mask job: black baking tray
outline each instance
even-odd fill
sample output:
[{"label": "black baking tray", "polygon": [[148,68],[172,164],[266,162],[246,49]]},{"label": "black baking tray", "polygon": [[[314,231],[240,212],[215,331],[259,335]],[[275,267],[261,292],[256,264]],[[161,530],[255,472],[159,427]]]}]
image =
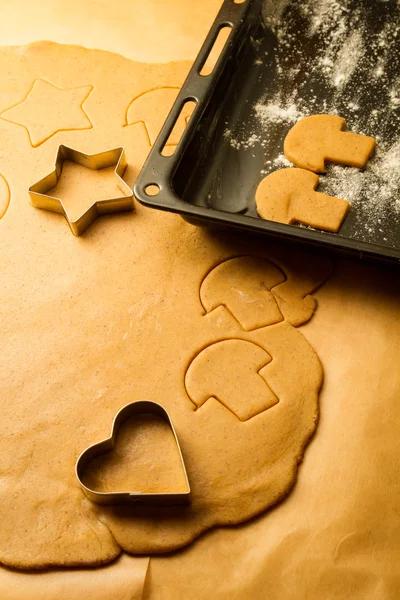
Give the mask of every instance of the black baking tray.
[{"label": "black baking tray", "polygon": [[[292,1],[291,13],[288,13],[285,35],[274,29],[274,14],[271,27],[266,26],[262,0],[246,0],[240,3],[225,0],[217,17],[135,184],[135,196],[143,205],[181,214],[186,220],[196,224],[216,223],[252,231],[280,240],[334,251],[346,256],[400,264],[400,211],[395,210],[395,201],[400,202],[399,190],[393,187],[393,199],[386,199],[384,210],[380,210],[378,224],[372,227],[370,210],[374,189],[363,189],[363,196],[351,210],[338,234],[327,233],[300,226],[280,224],[258,218],[255,207],[255,191],[262,178],[274,169],[274,161],[282,152],[283,140],[293,123],[282,121],[268,123],[268,134],[265,138],[265,124],[257,129],[254,107],[267,98],[290,96],[295,86],[302,89],[302,103],[312,102],[312,113],[326,112],[326,102],[332,92],[309,66],[318,59],[318,44],[326,44],[326,40],[304,35],[307,14],[298,10],[302,3]],[[388,117],[382,107],[388,98],[381,82],[366,78],[362,70],[358,77],[356,68],[351,80],[343,89],[343,98],[355,97],[359,122],[366,124],[369,116],[376,113],[381,118],[365,133],[387,139],[398,140],[400,115],[395,105]],[[353,8],[350,0],[343,0],[351,16],[362,10],[362,23],[382,46],[382,55],[386,56],[386,81],[400,81],[399,64],[399,44],[394,34],[391,46],[390,35],[384,35],[386,25],[393,32],[399,15],[395,0],[385,2],[355,0]],[[197,105],[173,156],[163,156],[162,152],[185,103],[193,99]],[[231,27],[230,36],[211,74],[203,77],[200,73],[222,27]],[[349,104],[338,96],[335,107],[351,126],[355,113],[349,114]],[[231,132],[240,134],[242,141],[248,133],[247,143],[235,142]],[[157,195],[148,195],[149,186],[158,186]],[[365,53],[362,64],[369,58]],[[280,52],[280,63],[276,58]]]}]

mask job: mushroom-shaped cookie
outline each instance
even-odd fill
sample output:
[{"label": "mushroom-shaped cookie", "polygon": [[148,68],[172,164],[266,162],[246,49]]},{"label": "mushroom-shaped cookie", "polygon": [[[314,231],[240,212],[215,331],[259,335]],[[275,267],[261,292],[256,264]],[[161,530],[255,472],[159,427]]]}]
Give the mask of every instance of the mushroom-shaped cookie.
[{"label": "mushroom-shaped cookie", "polygon": [[303,118],[297,122],[287,135],[284,144],[284,153],[287,159],[299,167],[317,172],[325,172],[325,162],[330,162],[360,168],[365,166],[375,148],[376,142],[373,137],[344,131],[346,124],[345,119],[339,116],[324,114],[320,114]]},{"label": "mushroom-shaped cookie", "polygon": [[211,398],[215,398],[242,421],[246,421],[277,404],[279,400],[269,386],[266,379],[268,365],[272,359],[270,355],[258,345],[245,340],[231,339],[218,342],[204,349],[191,363],[185,377],[185,384],[188,395],[195,406],[199,408]]},{"label": "mushroom-shaped cookie", "polygon": [[282,223],[291,224],[299,223],[331,232],[337,232],[351,207],[347,201],[315,191],[319,183],[319,177],[310,171],[296,168],[285,168],[272,173],[262,180],[256,191],[256,204],[258,214],[264,219]]},{"label": "mushroom-shaped cookie", "polygon": [[208,313],[220,306],[225,306],[240,324],[245,331],[250,331],[284,321],[274,296],[271,292],[272,289],[286,280],[285,274],[272,263],[260,257],[245,256],[231,259],[220,264],[207,275],[200,288],[200,298],[203,306]]}]

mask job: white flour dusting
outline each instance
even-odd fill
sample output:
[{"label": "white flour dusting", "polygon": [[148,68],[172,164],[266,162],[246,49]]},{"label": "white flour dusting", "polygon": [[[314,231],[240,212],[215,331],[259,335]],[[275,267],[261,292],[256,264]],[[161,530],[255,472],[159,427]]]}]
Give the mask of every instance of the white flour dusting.
[{"label": "white flour dusting", "polygon": [[293,103],[285,106],[274,103],[264,104],[259,103],[254,107],[255,113],[259,120],[266,124],[270,121],[277,122],[285,122],[292,123],[305,116]]},{"label": "white flour dusting", "polygon": [[365,50],[362,36],[358,31],[354,31],[349,37],[339,50],[336,60],[333,63],[332,75],[334,84],[337,87],[341,87],[346,84],[354,72],[363,56]]},{"label": "white flour dusting", "polygon": [[[301,8],[302,12],[310,18],[309,30],[308,31],[310,37],[318,32],[328,36],[333,28],[331,24],[335,23],[333,37],[337,39],[344,34],[346,25],[344,20],[349,12],[348,2],[345,0],[310,0],[302,3]],[[335,41],[331,38],[330,42]]]},{"label": "white flour dusting", "polygon": [[264,0],[262,9],[264,18],[268,22],[272,25],[275,23],[279,24],[285,11],[287,7],[291,0]]},{"label": "white flour dusting", "polygon": [[[262,170],[260,174],[265,175],[274,170],[291,167],[295,166],[283,155],[285,154],[280,154],[273,160],[268,160],[266,161],[266,165],[268,168]],[[273,168],[270,167],[272,166]]]},{"label": "white flour dusting", "polygon": [[[262,97],[254,104],[249,122],[235,124],[225,131],[225,136],[233,148],[246,150],[261,146],[266,153],[261,173],[262,177],[277,169],[292,166],[282,153],[284,137],[292,125],[305,116],[321,113],[344,115],[350,130],[376,137],[378,143],[376,155],[370,160],[365,170],[329,165],[326,175],[320,177],[320,191],[349,200],[362,217],[357,223],[361,237],[367,240],[369,234],[380,230],[388,207],[400,223],[400,99],[400,0],[373,0],[370,14],[364,9],[361,2],[348,0],[264,0],[263,13],[267,36],[272,36],[273,49],[266,50],[261,42],[259,61],[269,66],[271,83]],[[373,1],[392,8],[392,16],[376,20],[373,7]]]},{"label": "white flour dusting", "polygon": [[354,168],[344,168],[340,166],[328,165],[326,176],[321,177],[319,190],[325,193],[348,200],[354,208],[359,208],[362,202],[363,214],[366,217],[363,224],[368,231],[376,226],[382,232],[379,228],[385,215],[386,210],[389,203],[394,207],[396,213],[400,214],[400,198],[399,194],[400,184],[400,139],[386,151],[378,150],[375,157],[373,157],[364,171]]}]

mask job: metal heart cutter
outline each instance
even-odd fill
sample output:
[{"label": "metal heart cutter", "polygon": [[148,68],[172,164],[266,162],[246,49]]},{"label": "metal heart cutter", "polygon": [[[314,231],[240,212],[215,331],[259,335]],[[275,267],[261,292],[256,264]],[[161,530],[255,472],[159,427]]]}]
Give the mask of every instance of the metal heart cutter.
[{"label": "metal heart cutter", "polygon": [[[76,476],[83,491],[92,501],[98,504],[113,504],[170,505],[185,504],[189,502],[190,496],[190,488],[185,465],[177,435],[171,419],[166,409],[156,402],[145,400],[141,400],[129,404],[122,408],[116,415],[113,422],[110,437],[89,447],[81,454],[76,463]],[[100,492],[86,486],[82,478],[85,471],[91,461],[95,458],[114,449],[117,442],[119,431],[123,423],[133,416],[139,414],[154,414],[164,419],[171,429],[178,450],[186,485],[186,491],[176,492],[149,493],[133,490],[113,492]]]}]

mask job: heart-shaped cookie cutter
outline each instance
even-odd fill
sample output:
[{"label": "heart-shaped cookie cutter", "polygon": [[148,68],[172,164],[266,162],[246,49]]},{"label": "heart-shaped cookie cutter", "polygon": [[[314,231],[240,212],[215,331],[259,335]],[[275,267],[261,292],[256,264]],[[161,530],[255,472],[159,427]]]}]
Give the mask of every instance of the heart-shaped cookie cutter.
[{"label": "heart-shaped cookie cutter", "polygon": [[[87,448],[79,457],[76,463],[76,476],[83,491],[92,501],[98,504],[129,504],[172,505],[188,503],[190,498],[190,486],[183,457],[177,435],[171,419],[165,408],[156,402],[145,400],[139,400],[131,403],[122,408],[116,415],[112,425],[110,437]],[[115,448],[120,428],[125,421],[134,415],[150,413],[159,416],[167,422],[174,436],[184,474],[187,491],[181,492],[171,492],[151,493],[136,491],[108,492],[100,492],[86,486],[82,480],[82,476],[89,462],[95,458]]]}]

